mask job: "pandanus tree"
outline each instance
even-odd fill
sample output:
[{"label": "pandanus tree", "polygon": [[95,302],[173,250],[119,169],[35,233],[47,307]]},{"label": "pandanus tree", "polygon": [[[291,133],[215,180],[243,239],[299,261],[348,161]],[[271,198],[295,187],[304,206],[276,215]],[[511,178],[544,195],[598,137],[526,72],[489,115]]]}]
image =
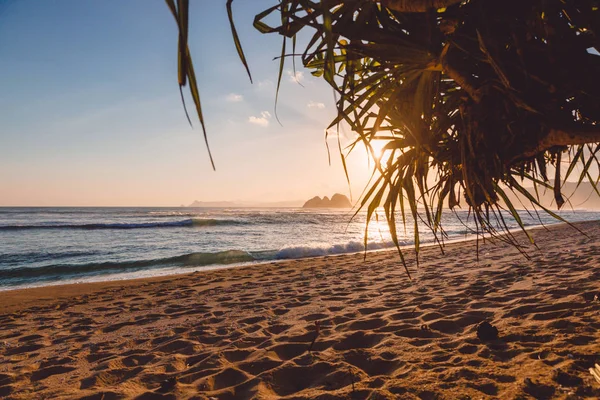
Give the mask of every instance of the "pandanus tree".
[{"label": "pandanus tree", "polygon": [[[328,129],[346,125],[355,133],[355,140],[342,153],[342,157],[362,143],[374,157],[374,175],[358,206],[367,209],[367,222],[378,208],[383,208],[394,242],[398,245],[396,230],[397,214],[406,223],[414,223],[415,241],[418,250],[418,221],[422,221],[440,241],[444,236],[441,217],[445,206],[454,209],[462,203],[471,211],[477,231],[494,235],[508,230],[502,211],[508,212],[523,226],[509,192],[517,193],[535,209],[541,209],[560,219],[553,211],[541,204],[538,188],[553,190],[558,209],[565,203],[560,186],[570,177],[580,182],[587,180],[596,188],[600,134],[600,0],[281,0],[255,17],[254,26],[263,33],[276,33],[282,36],[279,80],[285,60],[295,56],[316,76],[322,77],[337,93],[337,114]],[[187,43],[187,1],[167,0],[179,27],[179,85],[184,86],[188,81],[201,120],[200,102]],[[226,2],[236,48],[244,65],[248,67],[233,23],[232,0]],[[296,55],[297,35],[309,35],[306,47]],[[374,141],[384,141],[382,154],[375,154]],[[516,244],[510,235],[503,238]]]}]

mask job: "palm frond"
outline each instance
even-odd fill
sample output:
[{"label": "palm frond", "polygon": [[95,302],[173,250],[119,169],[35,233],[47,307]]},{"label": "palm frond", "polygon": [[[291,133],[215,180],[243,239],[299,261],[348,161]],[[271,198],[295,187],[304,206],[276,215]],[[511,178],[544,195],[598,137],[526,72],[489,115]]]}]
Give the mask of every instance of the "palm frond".
[{"label": "palm frond", "polygon": [[[445,205],[453,211],[464,199],[477,236],[488,235],[510,243],[523,252],[523,247],[509,231],[505,217],[509,216],[524,230],[514,194],[562,222],[561,217],[542,204],[538,187],[552,190],[558,208],[565,202],[560,187],[578,170],[578,185],[586,179],[597,189],[598,179],[592,175],[600,166],[596,153],[600,148],[600,58],[588,49],[600,50],[600,8],[596,0],[565,1],[561,0],[409,0],[280,0],[276,4],[256,16],[253,24],[261,33],[278,33],[283,39],[276,94],[277,98],[287,56],[296,57],[296,36],[307,31],[309,40],[300,58],[314,76],[323,78],[335,91],[337,102],[337,114],[326,131],[345,124],[356,134],[347,151],[364,146],[373,159],[373,178],[359,202],[357,212],[365,208],[367,217],[365,240],[368,236],[369,222],[382,206],[393,238],[406,268],[396,231],[398,215],[405,229],[412,221],[415,249],[420,247],[419,220],[431,231],[441,247],[445,237],[442,217]],[[179,27],[179,83],[182,88],[189,81],[199,117],[205,129],[187,43],[187,0],[166,0]],[[230,0],[227,9],[236,48],[244,66],[249,70],[233,23]],[[386,142],[381,158],[371,147],[374,140]],[[272,26],[265,21],[278,13],[280,25]],[[286,54],[286,42],[291,37],[293,54]],[[562,162],[564,152],[570,158],[565,173]],[[340,153],[347,173],[342,146],[338,145]],[[553,183],[547,178],[553,170]]]}]

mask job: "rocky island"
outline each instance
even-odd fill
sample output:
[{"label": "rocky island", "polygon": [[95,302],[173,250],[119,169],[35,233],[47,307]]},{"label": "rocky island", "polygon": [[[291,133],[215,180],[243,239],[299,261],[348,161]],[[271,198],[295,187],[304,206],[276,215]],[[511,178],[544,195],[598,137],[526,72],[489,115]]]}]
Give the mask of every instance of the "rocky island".
[{"label": "rocky island", "polygon": [[330,199],[326,196],[322,198],[316,196],[305,202],[302,208],[351,208],[352,205],[349,199],[344,195],[337,193]]}]

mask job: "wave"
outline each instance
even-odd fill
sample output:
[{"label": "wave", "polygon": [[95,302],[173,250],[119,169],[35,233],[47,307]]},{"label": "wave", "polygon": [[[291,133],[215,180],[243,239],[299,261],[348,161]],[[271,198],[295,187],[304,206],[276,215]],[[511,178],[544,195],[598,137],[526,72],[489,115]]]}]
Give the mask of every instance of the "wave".
[{"label": "wave", "polygon": [[160,228],[187,227],[200,227],[209,226],[234,225],[243,224],[243,221],[216,219],[200,219],[193,218],[183,220],[173,221],[126,223],[100,223],[78,224],[54,224],[50,223],[46,224],[16,225],[0,225],[0,231],[38,230],[68,229],[75,230],[98,230],[121,229],[137,229]]},{"label": "wave", "polygon": [[31,252],[8,254],[4,254],[0,253],[0,266],[4,266],[17,265],[27,263],[47,261],[52,261],[76,257],[85,257],[96,256],[100,254],[99,251],[71,251],[53,252],[42,251],[38,252]]},{"label": "wave", "polygon": [[195,212],[190,212],[170,211],[152,211],[154,212],[149,212],[146,214],[154,218],[163,218],[184,217],[196,217],[200,215],[201,215],[201,213]]},{"label": "wave", "polygon": [[[255,251],[229,250],[217,252],[197,252],[170,257],[153,259],[111,262],[96,262],[81,264],[56,264],[37,267],[23,267],[0,269],[0,282],[10,285],[17,285],[26,281],[45,281],[86,276],[111,274],[161,268],[175,268],[198,267],[212,265],[238,264],[247,262],[292,259],[339,254],[364,251],[364,243],[356,241],[351,241],[345,244],[326,246],[296,246],[283,248],[279,250],[261,251]],[[368,250],[388,248],[394,245],[390,242],[373,242],[366,246]]]},{"label": "wave", "polygon": [[[365,250],[364,242],[355,241],[351,241],[344,244],[339,244],[327,246],[294,246],[281,249],[274,254],[274,259],[292,259],[323,256],[350,253],[361,252]],[[395,246],[393,242],[389,241],[390,242],[369,242],[366,249],[369,250],[376,250],[380,249],[391,248]]]},{"label": "wave", "polygon": [[[364,241],[350,241],[343,244],[307,246],[295,246],[285,247],[279,250],[259,251],[254,251],[250,252],[257,261],[282,260],[314,257],[352,253],[361,252],[365,251]],[[391,241],[386,241],[382,242],[369,242],[366,249],[369,250],[375,250],[392,248],[396,245]],[[404,242],[399,245],[406,245],[410,243]]]},{"label": "wave", "polygon": [[[56,264],[37,267],[21,267],[0,269],[0,282],[11,285],[31,280],[42,281],[93,275],[100,275],[170,267],[178,268],[233,264],[257,261],[268,261],[303,258],[365,251],[364,243],[357,241],[351,241],[347,243],[328,246],[298,246],[286,247],[278,250],[256,251],[229,250],[217,252],[197,252],[170,257],[144,260],[96,262],[81,264]],[[389,248],[395,245],[391,242],[372,242],[367,245],[367,250],[371,250]],[[72,253],[73,256],[81,256],[81,253]]]},{"label": "wave", "polygon": [[155,259],[117,262],[105,262],[99,263],[77,264],[49,265],[35,268],[31,267],[23,267],[0,270],[0,281],[10,284],[19,284],[13,280],[53,280],[68,277],[126,272],[132,272],[144,269],[175,267],[194,267],[219,264],[225,265],[229,264],[255,261],[254,257],[247,252],[239,250],[230,250],[212,253],[197,252],[171,257]]}]

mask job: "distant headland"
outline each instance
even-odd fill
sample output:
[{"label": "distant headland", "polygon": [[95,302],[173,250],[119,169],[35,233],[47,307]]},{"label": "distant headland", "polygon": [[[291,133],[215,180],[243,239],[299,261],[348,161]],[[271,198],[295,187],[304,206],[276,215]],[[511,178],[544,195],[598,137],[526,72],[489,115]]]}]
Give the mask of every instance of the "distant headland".
[{"label": "distant headland", "polygon": [[321,198],[317,195],[304,203],[303,208],[351,208],[352,205],[349,199],[344,195],[337,193],[335,193],[330,200],[327,196]]}]

